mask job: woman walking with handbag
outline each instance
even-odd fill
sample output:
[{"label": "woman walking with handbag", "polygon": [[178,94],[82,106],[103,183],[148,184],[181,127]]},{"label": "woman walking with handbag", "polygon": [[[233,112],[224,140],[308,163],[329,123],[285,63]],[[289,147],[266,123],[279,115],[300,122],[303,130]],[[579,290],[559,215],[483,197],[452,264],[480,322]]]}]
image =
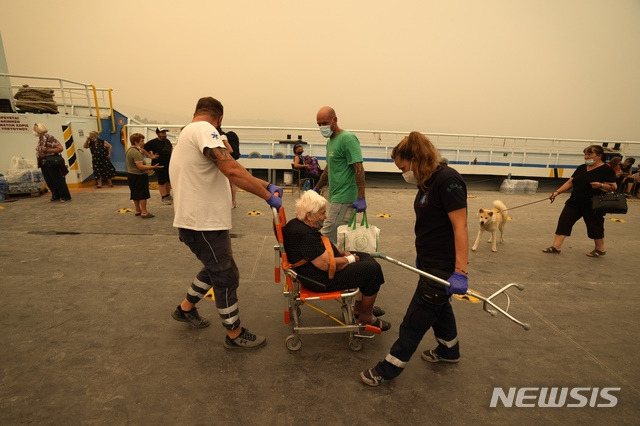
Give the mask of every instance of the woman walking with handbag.
[{"label": "woman walking with handbag", "polygon": [[38,165],[41,169],[45,181],[52,195],[51,202],[57,201],[62,202],[71,201],[71,196],[67,186],[65,177],[68,172],[64,159],[60,154],[63,150],[61,143],[53,136],[48,134],[48,130],[44,124],[40,123],[36,123],[33,128],[35,137],[38,137],[38,144],[36,148]]},{"label": "woman walking with handbag", "polygon": [[584,220],[589,238],[594,240],[595,249],[585,255],[592,257],[599,257],[607,254],[604,245],[604,213],[594,212],[592,208],[592,198],[606,192],[615,192],[617,187],[615,171],[604,163],[605,154],[601,145],[591,145],[583,150],[585,163],[577,168],[569,179],[557,190],[550,195],[549,199],[553,202],[558,195],[572,188],[571,194],[560,215],[555,233],[553,244],[547,248],[542,250],[544,253],[559,254],[563,243],[566,237],[570,236],[573,226],[580,218]]}]

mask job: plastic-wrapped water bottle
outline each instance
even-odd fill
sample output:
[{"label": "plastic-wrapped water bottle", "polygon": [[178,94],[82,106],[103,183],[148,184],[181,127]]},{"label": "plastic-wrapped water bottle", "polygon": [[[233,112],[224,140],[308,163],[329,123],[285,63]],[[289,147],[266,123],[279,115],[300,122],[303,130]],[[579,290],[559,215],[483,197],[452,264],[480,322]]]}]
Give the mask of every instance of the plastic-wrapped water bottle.
[{"label": "plastic-wrapped water bottle", "polygon": [[9,186],[6,180],[2,174],[0,174],[0,202],[2,202],[6,199],[4,195],[6,191],[7,192],[9,188]]},{"label": "plastic-wrapped water bottle", "polygon": [[306,192],[307,191],[311,189],[311,183],[309,179],[305,180],[303,188]]}]

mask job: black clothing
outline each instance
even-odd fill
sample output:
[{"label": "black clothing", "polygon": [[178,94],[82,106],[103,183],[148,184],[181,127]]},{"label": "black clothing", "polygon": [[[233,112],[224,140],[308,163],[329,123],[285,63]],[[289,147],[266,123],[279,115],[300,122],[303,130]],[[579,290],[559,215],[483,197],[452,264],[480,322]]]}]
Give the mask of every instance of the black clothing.
[{"label": "black clothing", "polygon": [[157,177],[158,184],[162,185],[170,182],[169,171],[169,165],[173,146],[168,138],[164,140],[162,140],[155,138],[144,144],[144,148],[147,152],[157,154],[159,158],[155,159],[152,159],[152,165],[160,164],[164,166],[163,168],[155,169],[154,171]]},{"label": "black clothing", "polygon": [[159,164],[163,165],[168,168],[171,155],[173,147],[169,139],[161,140],[156,138],[151,140],[144,144],[144,148],[147,152],[157,154],[158,158],[152,160],[152,165]]},{"label": "black clothing", "polygon": [[584,163],[576,169],[572,175],[573,180],[572,183],[573,187],[571,195],[565,203],[580,208],[591,208],[591,198],[595,195],[599,195],[603,193],[600,189],[593,189],[590,184],[592,182],[599,182],[603,183],[616,181],[616,175],[612,168],[604,164],[588,172]]},{"label": "black clothing", "polygon": [[42,173],[46,183],[51,192],[52,197],[51,200],[56,201],[60,200],[69,201],[72,199],[64,176],[66,171],[67,171],[66,166],[54,167],[48,167],[44,164],[41,168]]},{"label": "black clothing", "polygon": [[[416,217],[415,232],[416,236],[417,268],[445,280],[451,276],[455,269],[455,238],[452,225],[447,213],[467,207],[467,199],[466,184],[457,171],[446,166],[442,165],[426,183],[427,190],[419,189],[414,202]],[[457,329],[454,313],[444,286],[425,277],[421,277],[399,329],[399,336],[392,346],[388,355],[375,366],[375,371],[387,380],[395,378],[402,372],[428,330],[432,327],[438,344],[435,350],[437,355],[449,359],[458,359],[460,355],[460,347],[457,337]]]},{"label": "black clothing", "polygon": [[455,266],[455,245],[453,228],[447,213],[467,207],[466,192],[466,184],[458,172],[451,168],[443,166],[426,182],[427,190],[419,189],[414,202],[414,209],[416,216],[415,232],[416,236],[415,243],[419,269],[430,268],[435,268],[453,273]]},{"label": "black clothing", "polygon": [[226,132],[222,131],[221,134],[227,136],[227,140],[233,151],[231,154],[232,158],[236,160],[240,159],[239,138],[236,133],[232,131],[228,132]]},{"label": "black clothing", "polygon": [[599,195],[603,192],[599,189],[593,189],[590,184],[592,182],[615,182],[616,178],[615,173],[612,168],[604,164],[590,171],[587,171],[587,166],[583,164],[576,169],[572,176],[572,183],[573,187],[571,195],[567,201],[559,218],[555,234],[560,235],[570,236],[575,223],[582,217],[587,229],[587,234],[590,239],[600,239],[604,238],[604,214],[600,213],[594,213],[591,207],[591,198],[595,195]]},{"label": "black clothing", "polygon": [[150,198],[149,181],[148,174],[134,174],[128,173],[127,176],[128,185],[130,189],[130,200],[146,200]]},{"label": "black clothing", "polygon": [[116,175],[116,171],[109,158],[109,151],[105,145],[105,141],[98,138],[97,141],[89,141],[89,146],[92,156],[92,166],[94,173],[94,179],[108,179],[112,178]]},{"label": "black clothing", "polygon": [[[292,265],[304,259],[308,260],[304,264],[295,268],[300,280],[309,290],[317,292],[328,292],[358,287],[364,296],[372,296],[379,291],[380,285],[384,283],[384,277],[380,266],[368,253],[352,252],[358,256],[360,260],[349,265],[340,271],[336,272],[334,278],[330,279],[327,271],[323,271],[315,267],[311,261],[322,255],[326,250],[319,231],[312,228],[296,218],[289,221],[283,230],[284,245],[288,260]],[[341,255],[338,249],[332,244],[334,257],[340,257]],[[304,277],[323,283],[324,287],[304,278]]]}]

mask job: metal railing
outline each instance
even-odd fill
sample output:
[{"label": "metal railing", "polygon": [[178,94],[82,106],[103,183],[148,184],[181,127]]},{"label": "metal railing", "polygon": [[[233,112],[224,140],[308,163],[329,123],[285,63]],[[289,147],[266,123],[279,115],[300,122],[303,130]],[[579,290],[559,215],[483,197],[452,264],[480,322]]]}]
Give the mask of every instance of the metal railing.
[{"label": "metal railing", "polygon": [[[61,114],[95,116],[98,120],[99,131],[101,131],[101,116],[110,116],[112,121],[112,132],[115,128],[112,99],[111,95],[112,89],[102,88],[97,88],[93,85],[60,78],[0,73],[0,93],[4,93],[9,99],[12,111],[17,112],[37,112],[38,106],[43,105],[47,108],[42,112],[55,111]],[[15,95],[19,93],[21,89],[30,89],[50,91],[52,95],[51,100],[43,99],[16,99]],[[21,107],[16,106],[19,102]]]},{"label": "metal railing", "polygon": [[[556,169],[573,169],[583,162],[583,149],[590,145],[609,145],[605,151],[626,157],[633,156],[640,161],[640,141],[610,141],[578,139],[476,135],[435,133],[425,133],[444,157],[462,173],[470,174],[532,176],[548,176]],[[321,161],[326,160],[326,138],[322,137],[317,128],[285,127],[264,127],[223,125],[225,131],[235,131],[240,139],[241,162],[248,168],[275,170],[290,170],[295,142],[303,143],[305,155],[315,156]],[[366,171],[398,172],[390,156],[392,149],[408,132],[372,130],[350,130],[360,141]],[[126,129],[128,133],[138,132],[144,134],[147,140],[154,138],[156,125],[130,122]],[[175,143],[182,125],[167,125],[169,140]]]}]

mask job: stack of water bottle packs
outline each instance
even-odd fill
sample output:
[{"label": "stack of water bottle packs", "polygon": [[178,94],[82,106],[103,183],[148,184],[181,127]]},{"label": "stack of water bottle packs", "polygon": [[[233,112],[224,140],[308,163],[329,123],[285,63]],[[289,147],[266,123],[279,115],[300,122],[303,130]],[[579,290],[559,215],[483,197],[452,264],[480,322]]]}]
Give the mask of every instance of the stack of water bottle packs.
[{"label": "stack of water bottle packs", "polygon": [[34,193],[39,194],[43,186],[44,179],[42,173],[37,167],[35,160],[30,160],[14,156],[11,161],[10,168],[4,176],[5,183],[7,187],[2,189],[3,194]]},{"label": "stack of water bottle packs", "polygon": [[507,194],[536,194],[538,187],[538,181],[534,180],[527,180],[525,179],[521,180],[509,179],[509,178],[504,180],[500,188],[500,192]]}]

